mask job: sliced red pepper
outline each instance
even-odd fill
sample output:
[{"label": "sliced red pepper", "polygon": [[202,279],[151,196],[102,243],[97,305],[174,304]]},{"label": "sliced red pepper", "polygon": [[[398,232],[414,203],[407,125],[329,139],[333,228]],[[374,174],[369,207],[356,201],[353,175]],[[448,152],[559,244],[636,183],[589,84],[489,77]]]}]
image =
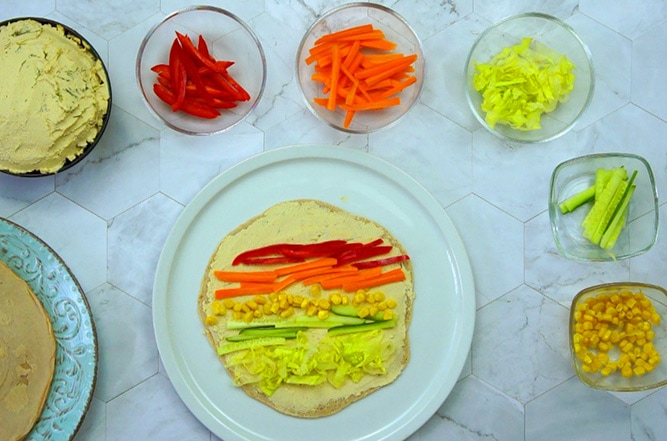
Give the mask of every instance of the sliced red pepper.
[{"label": "sliced red pepper", "polygon": [[191,39],[187,35],[176,32],[178,40],[179,40],[184,50],[186,51],[194,57],[200,62],[204,65],[208,67],[212,70],[216,72],[222,73],[226,73],[226,69],[221,68],[213,61],[208,57],[204,56],[194,45]]},{"label": "sliced red pepper", "polygon": [[298,258],[283,256],[276,256],[274,257],[252,257],[244,260],[243,264],[250,265],[264,265],[279,264],[300,263],[306,260],[302,258]]},{"label": "sliced red pepper", "polygon": [[390,245],[386,246],[380,246],[362,247],[347,251],[342,253],[336,257],[338,261],[337,266],[343,265],[357,261],[389,253],[393,247]]},{"label": "sliced red pepper", "polygon": [[215,61],[213,57],[211,56],[209,51],[208,46],[203,36],[200,34],[198,37],[198,43],[197,48],[200,53],[205,57],[210,59],[211,61]]},{"label": "sliced red pepper", "polygon": [[170,51],[169,58],[170,71],[172,82],[173,92],[175,96],[175,100],[171,103],[172,111],[176,111],[180,109],[185,99],[185,91],[187,80],[186,72],[181,60],[181,51],[182,49],[177,38],[175,39],[172,44]]},{"label": "sliced red pepper", "polygon": [[193,83],[197,92],[197,96],[209,105],[214,107],[213,97],[209,95],[199,73],[199,71],[192,56],[187,52],[183,51],[181,54],[183,64],[189,80]]},{"label": "sliced red pepper", "polygon": [[399,255],[385,258],[368,261],[358,262],[351,264],[355,267],[359,269],[364,269],[388,265],[401,262],[409,259],[408,255],[402,254],[404,255]]},{"label": "sliced red pepper", "polygon": [[[220,112],[216,109],[199,102],[189,100],[183,102],[180,109],[181,110],[189,114],[203,118],[211,119],[220,115]],[[173,103],[176,101],[176,97],[173,92],[156,82],[153,87],[154,93],[162,100],[173,107]]]}]

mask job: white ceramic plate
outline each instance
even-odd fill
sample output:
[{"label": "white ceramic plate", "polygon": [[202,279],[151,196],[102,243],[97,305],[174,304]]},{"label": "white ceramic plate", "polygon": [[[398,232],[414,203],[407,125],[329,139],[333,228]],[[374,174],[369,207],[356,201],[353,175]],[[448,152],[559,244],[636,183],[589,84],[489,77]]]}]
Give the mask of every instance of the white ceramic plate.
[{"label": "white ceramic plate", "polygon": [[[474,328],[475,310],[474,284],[467,254],[457,231],[441,206],[427,191],[402,171],[371,155],[347,148],[319,146],[295,146],[273,150],[253,157],[224,172],[201,191],[185,209],[169,235],[159,261],[154,287],[153,314],[156,339],[165,368],[178,394],[198,419],[224,441],[243,440],[337,440],[404,439],[424,424],[443,403],[458,379],[468,353]],[[376,221],[388,228],[405,247],[413,262],[416,296],[410,328],[411,360],[397,380],[332,416],[315,419],[301,419],[286,416],[251,398],[233,385],[205,336],[196,309],[200,285],[210,257],[223,237],[233,229],[277,203],[298,198],[318,199]]]}]

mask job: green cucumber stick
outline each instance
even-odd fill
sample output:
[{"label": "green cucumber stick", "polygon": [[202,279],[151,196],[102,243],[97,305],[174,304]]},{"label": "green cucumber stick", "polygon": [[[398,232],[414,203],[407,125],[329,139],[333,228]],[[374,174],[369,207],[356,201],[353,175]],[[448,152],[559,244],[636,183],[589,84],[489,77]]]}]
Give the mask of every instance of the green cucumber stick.
[{"label": "green cucumber stick", "polygon": [[[600,225],[604,223],[602,230],[603,232],[616,205],[610,210],[607,209],[613,204],[618,204],[623,193],[618,194],[618,189],[627,178],[627,173],[624,167],[618,167],[613,169],[612,174],[600,195],[581,224],[584,228],[584,236],[595,243],[599,243],[599,238],[597,242],[593,238]],[[608,212],[608,216],[605,220],[605,218]]]},{"label": "green cucumber stick", "polygon": [[593,185],[586,189],[573,195],[559,204],[559,208],[563,214],[570,212],[589,201],[594,199],[596,187]]}]

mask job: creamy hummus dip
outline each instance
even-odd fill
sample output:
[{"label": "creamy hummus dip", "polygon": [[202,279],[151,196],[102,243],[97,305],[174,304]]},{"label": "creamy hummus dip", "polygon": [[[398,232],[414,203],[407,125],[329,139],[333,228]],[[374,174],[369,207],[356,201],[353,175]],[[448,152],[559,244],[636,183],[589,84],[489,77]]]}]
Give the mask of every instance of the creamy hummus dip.
[{"label": "creamy hummus dip", "polygon": [[30,18],[14,22],[0,28],[0,116],[0,169],[14,173],[26,173],[36,171],[43,173],[52,173],[58,171],[66,161],[76,158],[98,134],[109,106],[110,90],[107,77],[101,62],[82,41],[65,33],[63,27],[40,23]]}]

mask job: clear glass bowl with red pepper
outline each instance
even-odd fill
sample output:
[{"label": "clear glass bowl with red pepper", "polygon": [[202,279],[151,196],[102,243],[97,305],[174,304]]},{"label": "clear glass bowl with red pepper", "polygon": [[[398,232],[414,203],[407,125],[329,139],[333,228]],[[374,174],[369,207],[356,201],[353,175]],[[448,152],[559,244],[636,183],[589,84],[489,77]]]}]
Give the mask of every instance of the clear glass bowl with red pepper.
[{"label": "clear glass bowl with red pepper", "polygon": [[171,13],[153,27],[140,44],[136,64],[136,75],[145,102],[150,111],[167,126],[182,133],[193,135],[207,135],[222,132],[238,124],[255,108],[263,93],[266,80],[266,59],[260,43],[253,31],[239,18],[226,10],[211,6],[193,6]]}]

